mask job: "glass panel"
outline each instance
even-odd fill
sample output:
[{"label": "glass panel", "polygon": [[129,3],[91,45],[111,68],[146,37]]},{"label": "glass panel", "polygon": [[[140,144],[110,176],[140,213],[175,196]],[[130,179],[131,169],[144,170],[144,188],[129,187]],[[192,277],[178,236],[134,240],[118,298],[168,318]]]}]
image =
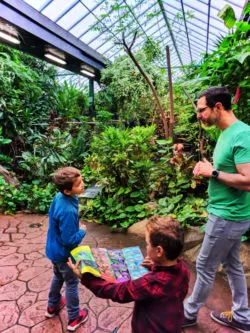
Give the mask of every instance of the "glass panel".
[{"label": "glass panel", "polygon": [[51,0],[24,0],[25,2],[37,10],[40,11],[40,9],[44,7],[44,5],[45,5]]},{"label": "glass panel", "polygon": [[106,51],[115,45],[111,42],[108,42],[106,43],[100,47],[99,48],[97,47],[98,52],[101,53],[105,52]]},{"label": "glass panel", "polygon": [[106,34],[102,34],[98,31],[89,30],[81,39],[82,40],[93,48],[96,46],[94,46],[97,39],[98,41],[99,39],[99,46],[101,42],[102,42],[107,38]]},{"label": "glass panel", "polygon": [[[106,38],[105,39],[105,35],[103,38],[99,38],[95,39],[92,43],[88,44],[91,47],[99,52],[100,52],[99,48],[104,45],[108,42]],[[113,45],[115,45],[112,42],[110,43]]]},{"label": "glass panel", "polygon": [[50,1],[48,0],[24,0],[24,2],[25,2],[31,6],[32,7],[39,11],[40,11],[41,8],[48,2]]},{"label": "glass panel", "polygon": [[[71,33],[77,37],[80,37],[83,33],[83,32],[87,30],[88,32],[88,28],[95,22],[96,22],[96,18],[91,14],[90,14],[80,22],[74,27],[70,30]],[[84,37],[83,37],[82,41],[85,42]]]},{"label": "glass panel", "polygon": [[68,30],[71,26],[87,13],[87,9],[80,3],[77,4],[77,5],[72,8],[69,12],[60,19],[57,23],[66,30]]},{"label": "glass panel", "polygon": [[45,8],[41,13],[49,18],[53,21],[54,21],[65,12],[75,3],[77,3],[78,0],[71,0],[63,1],[59,0],[55,0]]},{"label": "glass panel", "polygon": [[96,1],[98,0],[89,0],[85,1],[83,0],[81,1],[91,10],[97,5],[99,5],[97,4],[103,2],[100,0]]},{"label": "glass panel", "polygon": [[[187,10],[191,11],[190,10],[194,11],[198,16],[198,12],[200,14],[199,10],[207,15],[208,9],[208,0],[207,0],[202,3],[200,1],[194,0],[184,0],[184,9],[186,13],[186,9]],[[189,6],[193,7],[194,8],[189,8]]]},{"label": "glass panel", "polygon": [[[108,58],[113,59],[120,54],[124,54],[124,50],[113,44],[115,38],[108,40],[110,33],[101,33],[90,29],[98,20],[98,18],[109,26],[110,21],[103,19],[101,14],[104,14],[105,0],[90,0],[86,1],[82,0],[54,0],[50,3],[50,0],[23,0],[28,4],[39,10],[49,3],[42,13],[53,20],[61,17],[57,23],[62,27],[67,30],[72,26],[71,33]],[[139,49],[145,40],[145,35],[150,36],[155,40],[160,41],[163,50],[166,44],[171,45],[171,62],[180,65],[175,49],[173,47],[171,38],[162,15],[149,19],[147,15],[156,11],[160,11],[157,1],[153,1],[125,0],[133,11],[135,15],[129,14],[128,25],[138,27],[137,19],[141,25],[138,29],[140,34],[137,39],[135,44],[133,50]],[[183,0],[185,13],[189,12],[193,14],[195,18],[189,18],[187,14],[187,26],[193,59],[202,59],[200,54],[206,52],[207,36],[208,4],[208,0]],[[182,19],[177,19],[176,15],[182,15],[181,0],[163,0],[166,13],[174,35],[181,56],[184,63],[190,63],[189,46],[184,23]],[[218,36],[227,34],[228,30],[224,25],[223,21],[219,19],[217,15],[219,10],[227,4],[233,7],[238,19],[241,15],[245,0],[211,0],[208,48],[209,52],[214,49]],[[116,22],[117,10],[110,14],[112,22]],[[126,37],[129,42],[131,39],[132,33]],[[87,10],[93,10],[94,15]],[[112,25],[109,29],[113,30]],[[125,4],[121,1],[121,5]],[[143,29],[145,33],[141,33]]]}]

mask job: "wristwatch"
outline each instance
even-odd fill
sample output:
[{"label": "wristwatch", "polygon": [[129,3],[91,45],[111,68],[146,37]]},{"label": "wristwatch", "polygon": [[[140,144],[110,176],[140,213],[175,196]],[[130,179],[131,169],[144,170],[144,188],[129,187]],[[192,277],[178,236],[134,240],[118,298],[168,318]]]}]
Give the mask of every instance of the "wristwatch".
[{"label": "wristwatch", "polygon": [[219,175],[219,171],[217,170],[213,170],[211,176],[211,177],[216,179]]}]

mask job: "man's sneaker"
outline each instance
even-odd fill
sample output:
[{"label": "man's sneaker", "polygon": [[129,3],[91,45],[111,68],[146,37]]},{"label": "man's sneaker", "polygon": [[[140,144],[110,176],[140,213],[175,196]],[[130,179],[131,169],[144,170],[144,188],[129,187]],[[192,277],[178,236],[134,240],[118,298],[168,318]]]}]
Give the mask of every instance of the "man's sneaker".
[{"label": "man's sneaker", "polygon": [[214,311],[210,313],[211,318],[218,323],[222,325],[230,327],[235,329],[239,331],[240,332],[246,333],[250,333],[250,324],[247,324],[241,323],[237,321],[233,318],[233,314],[232,311],[228,311],[219,313],[217,313]]},{"label": "man's sneaker", "polygon": [[49,308],[48,306],[47,311],[45,314],[45,315],[47,318],[51,318],[55,316],[65,305],[66,303],[66,299],[65,297],[61,297],[59,304],[54,308]]},{"label": "man's sneaker", "polygon": [[189,319],[185,317],[184,316],[184,321],[182,327],[183,328],[185,328],[197,325],[197,321],[196,317],[195,319]]},{"label": "man's sneaker", "polygon": [[88,317],[88,309],[84,308],[85,309],[80,310],[79,316],[74,320],[69,321],[68,324],[67,329],[70,331],[74,331],[83,323],[87,321]]}]

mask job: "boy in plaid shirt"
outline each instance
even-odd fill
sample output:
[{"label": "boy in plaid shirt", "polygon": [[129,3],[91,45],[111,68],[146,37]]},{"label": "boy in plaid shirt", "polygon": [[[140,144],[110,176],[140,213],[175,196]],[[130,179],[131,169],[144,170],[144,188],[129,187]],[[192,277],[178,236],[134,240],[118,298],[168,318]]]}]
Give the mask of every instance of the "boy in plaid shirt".
[{"label": "boy in plaid shirt", "polygon": [[183,248],[183,230],[179,223],[170,217],[158,216],[154,216],[149,219],[146,228],[145,237],[147,245],[147,256],[142,264],[148,267],[151,271],[142,277],[135,280],[117,283],[108,282],[89,273],[81,274],[79,267],[80,261],[75,264],[69,259],[68,265],[81,280],[81,283],[91,290],[98,297],[108,299],[121,303],[125,303],[135,301],[132,320],[132,333],[181,333],[181,328],[184,318],[183,301],[188,291],[189,278],[190,274],[182,260],[178,258]]}]

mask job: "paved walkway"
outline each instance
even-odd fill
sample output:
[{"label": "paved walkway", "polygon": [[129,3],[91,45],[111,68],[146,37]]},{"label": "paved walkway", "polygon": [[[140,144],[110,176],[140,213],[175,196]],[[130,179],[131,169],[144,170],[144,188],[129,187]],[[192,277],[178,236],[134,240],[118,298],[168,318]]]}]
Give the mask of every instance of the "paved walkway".
[{"label": "paved walkway", "polygon": [[[44,254],[47,226],[47,217],[39,215],[28,215],[18,214],[14,216],[6,216],[0,215],[0,313],[0,332],[9,333],[59,333],[66,332],[67,317],[66,309],[61,310],[60,315],[48,320],[44,315],[47,305],[47,297],[52,274],[51,264]],[[89,307],[89,318],[87,322],[78,328],[77,333],[111,333],[115,328],[119,327],[118,333],[131,333],[130,324],[133,304],[120,304],[107,300],[98,299],[89,291],[80,285],[80,300],[82,307]],[[232,333],[236,331],[215,324],[209,317],[209,313],[212,309],[221,310],[229,310],[231,303],[231,295],[226,283],[220,276],[216,281],[213,291],[199,314],[198,320],[199,324],[197,328],[186,329],[184,333]],[[107,226],[88,223],[88,233],[83,242],[94,247],[120,248],[137,245],[144,249],[144,241],[131,235],[111,233]],[[190,264],[191,274],[190,290],[192,289],[195,278],[194,268]]]}]

